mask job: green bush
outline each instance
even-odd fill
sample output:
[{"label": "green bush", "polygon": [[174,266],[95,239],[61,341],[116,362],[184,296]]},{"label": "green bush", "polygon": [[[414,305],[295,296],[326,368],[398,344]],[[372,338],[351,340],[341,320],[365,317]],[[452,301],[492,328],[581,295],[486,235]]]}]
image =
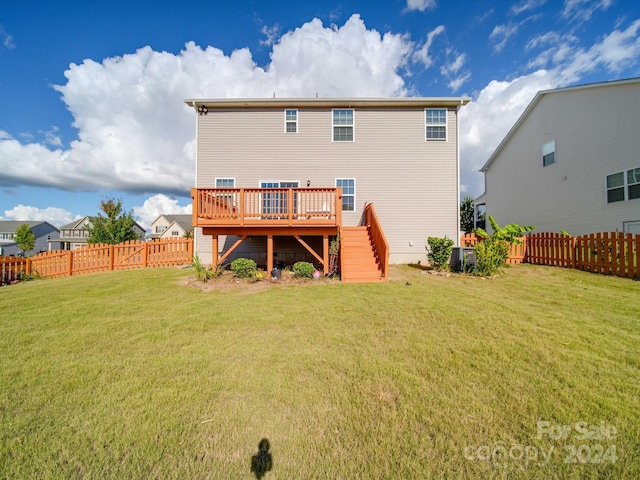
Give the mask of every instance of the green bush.
[{"label": "green bush", "polygon": [[481,276],[489,276],[496,275],[508,257],[510,249],[510,244],[507,240],[489,238],[483,241],[478,242],[474,248],[474,253],[476,260],[475,274]]},{"label": "green bush", "polygon": [[426,247],[428,260],[434,267],[437,270],[448,267],[448,263],[453,249],[454,241],[448,238],[428,237],[428,243]]},{"label": "green bush", "polygon": [[232,261],[230,268],[236,277],[245,278],[254,277],[257,270],[257,266],[255,261],[251,259],[243,258],[238,258]]},{"label": "green bush", "polygon": [[315,271],[315,267],[311,263],[307,262],[298,262],[293,265],[293,269],[294,276],[300,278],[300,277],[305,278],[312,278]]}]

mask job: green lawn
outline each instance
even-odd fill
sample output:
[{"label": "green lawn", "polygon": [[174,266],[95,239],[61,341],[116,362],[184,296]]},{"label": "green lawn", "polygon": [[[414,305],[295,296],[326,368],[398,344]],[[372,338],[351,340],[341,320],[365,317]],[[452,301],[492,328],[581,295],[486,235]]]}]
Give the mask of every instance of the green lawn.
[{"label": "green lawn", "polygon": [[240,284],[230,289],[205,291],[182,284],[193,271],[174,268],[109,273],[23,283],[0,288],[0,478],[193,479],[255,478],[249,467],[262,437],[270,440],[273,468],[264,479],[573,478],[640,479],[640,282],[557,268],[522,265],[509,268],[498,279],[430,275],[411,267],[394,267],[391,282],[364,285],[314,282],[261,289]]}]

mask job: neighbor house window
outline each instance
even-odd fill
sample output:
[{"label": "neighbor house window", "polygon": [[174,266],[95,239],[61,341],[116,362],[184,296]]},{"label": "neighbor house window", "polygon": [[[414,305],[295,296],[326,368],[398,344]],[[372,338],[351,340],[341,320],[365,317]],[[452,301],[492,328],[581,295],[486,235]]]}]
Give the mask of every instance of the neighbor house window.
[{"label": "neighbor house window", "polygon": [[607,187],[607,203],[611,203],[625,200],[624,173],[620,172],[612,175],[608,175],[606,179]]},{"label": "neighbor house window", "polygon": [[336,187],[342,188],[342,211],[355,211],[355,179],[351,178],[340,178],[336,180]]},{"label": "neighbor house window", "polygon": [[627,171],[627,184],[628,200],[640,198],[640,168],[636,168]]},{"label": "neighbor house window", "polygon": [[174,236],[179,236],[179,231],[175,230],[173,231],[172,231],[171,235]]},{"label": "neighbor house window", "polygon": [[607,196],[607,203],[612,203],[621,201],[637,199],[640,198],[640,168],[636,168],[609,175],[606,176]]},{"label": "neighbor house window", "polygon": [[285,109],[285,133],[297,133],[298,109]]},{"label": "neighbor house window", "polygon": [[333,142],[354,142],[354,109],[334,109],[332,112],[333,138]]},{"label": "neighbor house window", "polygon": [[160,225],[155,227],[155,232],[156,234],[160,234],[164,232],[167,228],[167,226],[164,226]]},{"label": "neighbor house window", "polygon": [[447,123],[447,109],[426,109],[425,112],[426,137],[426,141],[446,141],[447,137],[446,125]]},{"label": "neighbor house window", "polygon": [[543,145],[542,149],[543,167],[556,163],[556,149],[555,140],[553,140]]}]

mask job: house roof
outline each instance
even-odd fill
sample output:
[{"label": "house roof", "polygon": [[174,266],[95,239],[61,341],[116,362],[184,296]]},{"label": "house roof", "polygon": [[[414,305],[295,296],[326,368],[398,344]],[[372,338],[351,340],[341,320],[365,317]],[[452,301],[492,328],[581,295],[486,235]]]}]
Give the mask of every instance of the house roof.
[{"label": "house roof", "polygon": [[471,99],[467,97],[408,97],[386,98],[363,98],[247,98],[243,99],[239,98],[231,99],[227,98],[207,99],[186,99],[185,103],[196,108],[203,105],[209,108],[279,108],[296,107],[319,108],[348,108],[357,107],[361,108],[392,107],[418,107],[422,108],[438,106],[445,107],[458,107],[468,104]]},{"label": "house roof", "polygon": [[59,228],[64,229],[76,229],[80,227],[85,221],[89,219],[89,217],[85,216],[70,223]]},{"label": "house roof", "polygon": [[495,150],[487,161],[479,171],[486,172],[490,166],[530,114],[543,97],[547,95],[572,91],[606,87],[628,84],[640,83],[640,77],[609,81],[593,83],[547,90],[539,91],[513,126]]},{"label": "house roof", "polygon": [[43,224],[48,225],[54,229],[58,231],[58,228],[48,222],[44,221],[20,221],[6,220],[2,220],[0,223],[0,232],[5,233],[15,233],[20,226],[24,224],[28,224],[30,228],[32,228]]}]

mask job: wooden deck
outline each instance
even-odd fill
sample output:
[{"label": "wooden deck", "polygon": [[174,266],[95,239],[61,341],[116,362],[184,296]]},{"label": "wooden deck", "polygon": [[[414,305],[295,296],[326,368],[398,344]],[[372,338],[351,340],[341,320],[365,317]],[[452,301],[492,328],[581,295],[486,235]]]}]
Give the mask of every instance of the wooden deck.
[{"label": "wooden deck", "polygon": [[[337,235],[342,225],[342,188],[194,188],[191,192],[193,203],[192,226],[201,227],[204,235],[211,236],[212,246],[212,264],[214,268],[223,262],[246,239],[253,236],[266,236],[267,272],[272,271],[274,264],[274,237],[289,236],[294,238],[322,265],[325,274],[329,274],[329,237]],[[345,237],[340,253],[344,279],[348,281],[378,281],[386,279],[388,259],[388,246],[372,205],[365,207],[365,227],[351,231]],[[239,237],[233,245],[218,256],[220,235],[231,235]],[[317,252],[304,240],[304,236],[322,236],[322,251]],[[363,243],[355,248],[358,242]]]}]

